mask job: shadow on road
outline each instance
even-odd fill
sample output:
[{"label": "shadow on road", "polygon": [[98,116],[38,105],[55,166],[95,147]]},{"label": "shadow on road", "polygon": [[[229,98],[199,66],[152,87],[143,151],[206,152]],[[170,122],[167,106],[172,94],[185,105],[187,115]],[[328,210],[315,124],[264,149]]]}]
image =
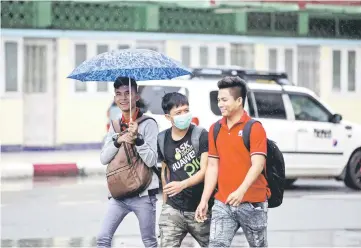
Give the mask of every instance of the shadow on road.
[{"label": "shadow on road", "polygon": [[[268,234],[270,247],[299,247],[303,246],[316,247],[361,247],[361,228],[359,229],[341,229],[319,230],[285,230],[269,231]],[[1,247],[96,247],[96,237],[73,237],[71,238],[47,238],[43,239],[39,238],[14,240],[5,239],[1,241]],[[115,236],[113,240],[113,247],[143,247],[140,236],[134,236]],[[247,242],[243,234],[240,231],[235,237],[232,243],[232,247],[248,247]],[[188,234],[182,243],[182,247],[197,247],[197,245],[191,236]]]}]

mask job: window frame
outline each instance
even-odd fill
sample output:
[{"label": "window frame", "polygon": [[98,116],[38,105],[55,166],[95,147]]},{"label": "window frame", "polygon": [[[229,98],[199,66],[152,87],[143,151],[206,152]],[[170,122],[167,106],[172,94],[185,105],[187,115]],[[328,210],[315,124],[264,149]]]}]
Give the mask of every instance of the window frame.
[{"label": "window frame", "polygon": [[231,43],[227,42],[205,42],[193,41],[190,43],[179,43],[178,47],[179,61],[181,61],[182,55],[182,47],[189,47],[191,56],[190,61],[190,66],[188,67],[200,67],[200,47],[207,47],[208,49],[208,60],[207,67],[219,67],[219,65],[217,65],[217,59],[209,59],[212,58],[216,58],[217,54],[217,48],[224,48],[225,50],[225,65],[223,66],[229,66],[231,62]]},{"label": "window frame", "polygon": [[[269,120],[287,121],[290,119],[289,110],[287,104],[287,103],[285,100],[285,95],[283,91],[273,90],[252,90],[253,105],[255,113],[255,117]],[[260,117],[259,115],[258,108],[255,95],[257,93],[278,94],[281,96],[282,102],[284,106],[285,113],[285,117],[284,119],[278,118],[264,117]]]},{"label": "window frame", "polygon": [[[284,93],[287,95],[287,96],[289,100],[290,106],[292,110],[292,115],[294,120],[296,121],[309,122],[328,123],[332,123],[330,120],[330,119],[333,115],[333,113],[318,100],[314,97],[311,95],[305,93],[299,92],[294,92],[288,91]],[[328,121],[318,121],[302,120],[298,120],[296,119],[293,107],[292,102],[290,95],[304,96],[309,98],[318,106],[328,114],[328,117],[329,115]]]},{"label": "window frame", "polygon": [[[16,37],[2,36],[1,43],[1,54],[3,54],[0,64],[0,69],[4,72],[0,78],[0,98],[21,98],[23,95],[23,75],[24,65],[23,67],[24,59],[24,39],[21,37]],[[6,72],[5,68],[6,64],[5,57],[5,43],[7,42],[16,42],[17,44],[17,91],[13,92],[7,92],[6,89]]]},{"label": "window frame", "polygon": [[[256,66],[256,62],[255,58],[256,54],[256,44],[251,42],[243,43],[234,42],[230,42],[230,46],[229,51],[230,55],[229,62],[232,66],[239,66],[247,68],[255,68]],[[240,65],[237,63],[238,61],[236,63],[232,63],[232,55],[231,56],[232,51],[232,47],[236,48],[236,54],[233,54],[238,56],[240,51],[246,52],[247,56],[249,55],[252,57],[250,61],[249,59],[246,63],[247,64],[249,63],[250,65]],[[237,58],[234,60],[238,60]]]},{"label": "window frame", "polygon": [[[118,49],[118,46],[129,46],[129,48],[136,48],[136,40],[114,40],[102,39],[86,40],[75,38],[76,39],[71,39],[69,52],[70,56],[70,62],[72,66],[72,69],[75,69],[75,46],[78,45],[83,45],[83,44],[87,46],[87,50],[86,59],[89,59],[97,55],[97,45],[108,45],[108,51]],[[77,92],[75,89],[76,80],[70,80],[72,81],[69,88],[69,94],[74,97],[79,98],[100,98],[109,97],[109,94],[113,94],[112,82],[108,82],[108,91],[97,91],[97,82],[93,81],[83,82],[87,84],[87,88],[86,91]]]},{"label": "window frame", "polygon": [[268,45],[266,46],[264,59],[266,62],[266,67],[269,71],[270,66],[269,63],[269,50],[274,49],[277,51],[277,62],[276,71],[280,72],[284,72],[287,73],[286,70],[286,50],[291,50],[293,51],[292,56],[293,54],[292,60],[293,58],[292,72],[293,74],[291,79],[289,74],[287,74],[288,78],[289,81],[295,85],[298,85],[298,48],[297,44],[295,45]]},{"label": "window frame", "polygon": [[[331,69],[330,82],[331,86],[330,86],[329,90],[332,95],[347,97],[355,98],[359,98],[361,91],[361,70],[357,70],[357,68],[361,68],[361,46],[352,46],[354,47],[346,46],[331,46],[330,48],[329,57],[330,55],[329,68]],[[355,52],[355,91],[349,91],[348,88],[348,52],[353,51]],[[333,71],[333,58],[334,60],[333,53],[335,51],[340,51],[341,55],[340,82],[340,90],[334,90],[333,85],[334,74]]]}]

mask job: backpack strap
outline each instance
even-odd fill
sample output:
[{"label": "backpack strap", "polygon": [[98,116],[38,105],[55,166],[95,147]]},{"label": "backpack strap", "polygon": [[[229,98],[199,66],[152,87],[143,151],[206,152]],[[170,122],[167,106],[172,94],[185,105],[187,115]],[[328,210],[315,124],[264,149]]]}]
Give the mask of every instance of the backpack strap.
[{"label": "backpack strap", "polygon": [[118,120],[111,120],[111,124],[115,133],[120,133],[121,131],[120,132],[121,128],[120,129],[121,125],[121,121],[120,119]]},{"label": "backpack strap", "polygon": [[165,130],[164,130],[158,134],[157,138],[157,142],[159,147],[159,149],[164,159],[165,157],[164,151],[165,135],[168,129],[167,129]]},{"label": "backpack strap", "polygon": [[156,122],[156,124],[158,124],[156,120],[155,119],[151,117],[146,115],[142,115],[142,116],[138,118],[135,120],[138,124],[139,125],[143,122],[149,119],[154,120],[152,121]]},{"label": "backpack strap", "polygon": [[259,121],[252,119],[250,120],[246,123],[244,128],[243,131],[242,135],[244,144],[248,151],[250,151],[250,137],[252,125],[257,122],[259,122]]},{"label": "backpack strap", "polygon": [[214,126],[213,133],[214,143],[216,148],[216,143],[217,137],[220,131],[221,125],[220,120],[216,122]]},{"label": "backpack strap", "polygon": [[192,131],[191,138],[192,145],[194,149],[197,158],[199,155],[199,140],[202,133],[205,129],[201,127],[194,125],[194,127]]}]

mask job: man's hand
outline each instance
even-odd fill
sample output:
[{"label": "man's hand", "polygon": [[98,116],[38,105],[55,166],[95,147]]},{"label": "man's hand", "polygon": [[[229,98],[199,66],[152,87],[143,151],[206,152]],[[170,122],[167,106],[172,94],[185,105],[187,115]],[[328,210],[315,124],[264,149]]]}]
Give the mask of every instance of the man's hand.
[{"label": "man's hand", "polygon": [[118,137],[117,141],[120,145],[123,141],[124,142],[131,144],[135,144],[134,143],[135,138],[128,132],[124,134],[123,135]]},{"label": "man's hand", "polygon": [[207,220],[208,203],[203,201],[201,201],[196,210],[195,214],[195,218],[197,222],[205,222],[203,221]]},{"label": "man's hand", "polygon": [[135,137],[137,136],[138,132],[138,123],[132,120],[130,120],[129,125],[128,132],[132,133],[130,134],[133,135]]},{"label": "man's hand", "polygon": [[174,196],[179,193],[184,189],[186,188],[186,185],[184,181],[174,181],[165,185],[163,188],[164,193],[168,195],[170,197]]},{"label": "man's hand", "polygon": [[228,204],[235,207],[239,206],[244,196],[244,194],[241,190],[237,189],[237,190],[231,193],[228,197],[226,201],[226,204]]}]

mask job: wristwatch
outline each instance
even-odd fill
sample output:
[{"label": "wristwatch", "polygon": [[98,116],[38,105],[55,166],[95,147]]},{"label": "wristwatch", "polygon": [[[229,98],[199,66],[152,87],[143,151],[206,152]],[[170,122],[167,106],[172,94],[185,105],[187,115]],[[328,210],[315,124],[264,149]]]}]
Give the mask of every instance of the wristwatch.
[{"label": "wristwatch", "polygon": [[144,144],[145,143],[143,137],[139,132],[137,135],[137,138],[135,140],[135,144],[136,146],[140,146]]}]

